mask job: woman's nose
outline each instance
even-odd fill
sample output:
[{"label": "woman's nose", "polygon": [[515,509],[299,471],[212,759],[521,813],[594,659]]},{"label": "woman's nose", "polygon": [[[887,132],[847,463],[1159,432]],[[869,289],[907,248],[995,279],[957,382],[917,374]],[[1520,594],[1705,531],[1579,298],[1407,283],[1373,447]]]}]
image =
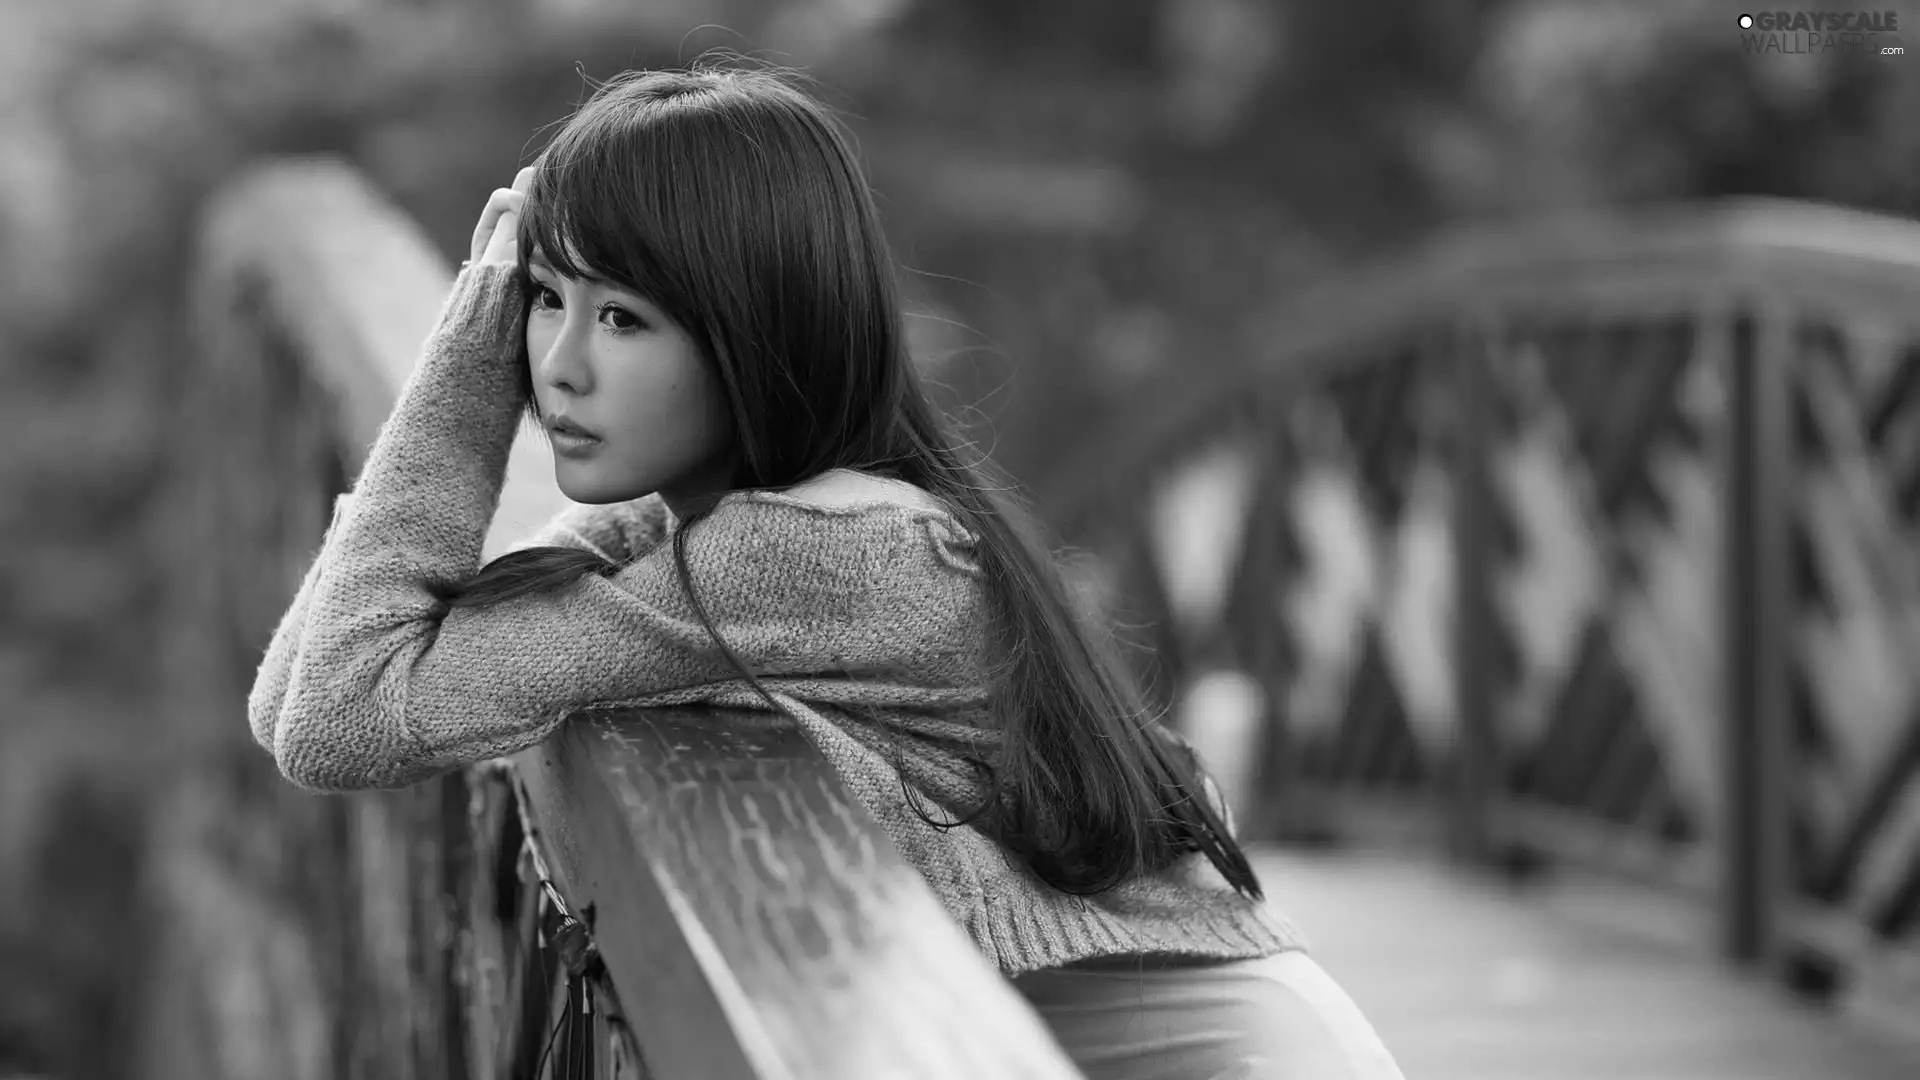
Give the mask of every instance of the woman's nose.
[{"label": "woman's nose", "polygon": [[582,394],[589,388],[590,368],[585,359],[588,345],[584,335],[567,326],[547,344],[544,354],[538,360],[536,367],[539,377],[549,385]]}]

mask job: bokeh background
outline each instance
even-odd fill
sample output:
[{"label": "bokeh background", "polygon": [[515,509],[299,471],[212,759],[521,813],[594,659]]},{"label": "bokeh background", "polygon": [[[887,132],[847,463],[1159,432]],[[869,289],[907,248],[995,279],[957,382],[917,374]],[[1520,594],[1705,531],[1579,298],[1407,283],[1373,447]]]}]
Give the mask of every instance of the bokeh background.
[{"label": "bokeh background", "polygon": [[650,0],[0,0],[0,477],[0,1072],[73,1078],[137,1075],[128,1055],[150,935],[138,899],[147,794],[176,761],[166,720],[150,711],[170,623],[162,601],[174,554],[157,541],[178,511],[180,425],[222,422],[189,412],[186,274],[198,212],[213,187],[252,160],[289,153],[335,153],[360,169],[459,260],[477,210],[598,78],[632,66],[673,66],[720,48],[805,68],[858,134],[914,308],[916,349],[994,453],[1047,506],[1073,493],[1075,463],[1138,412],[1140,389],[1176,370],[1200,374],[1259,348],[1263,315],[1284,299],[1459,224],[1653,200],[1755,194],[1819,200],[1913,217],[1920,206],[1920,56],[1905,62],[1744,55],[1731,0],[1057,0]]}]

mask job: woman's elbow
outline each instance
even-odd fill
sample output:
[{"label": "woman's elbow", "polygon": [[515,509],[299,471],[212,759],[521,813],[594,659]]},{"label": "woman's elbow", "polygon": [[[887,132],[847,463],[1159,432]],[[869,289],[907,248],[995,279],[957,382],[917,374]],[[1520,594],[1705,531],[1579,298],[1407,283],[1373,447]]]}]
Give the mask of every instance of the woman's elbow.
[{"label": "woman's elbow", "polygon": [[338,725],[311,722],[311,717],[283,715],[271,749],[282,777],[296,786],[314,793],[334,793],[403,787],[418,779],[409,774],[404,757],[375,733],[340,729]]},{"label": "woman's elbow", "polygon": [[249,725],[255,743],[270,753],[274,752],[279,706],[279,701],[266,701],[257,697],[249,699],[248,710]]},{"label": "woman's elbow", "polygon": [[316,738],[302,733],[299,725],[288,725],[271,748],[282,777],[297,787],[313,793],[339,793],[371,788],[368,763],[348,745],[338,740]]}]

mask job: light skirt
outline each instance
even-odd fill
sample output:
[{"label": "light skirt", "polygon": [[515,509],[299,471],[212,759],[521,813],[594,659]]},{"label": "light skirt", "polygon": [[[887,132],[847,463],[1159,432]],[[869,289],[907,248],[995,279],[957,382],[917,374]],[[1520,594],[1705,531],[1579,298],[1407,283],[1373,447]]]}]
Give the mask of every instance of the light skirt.
[{"label": "light skirt", "polygon": [[1045,1021],[1088,1080],[1403,1080],[1396,1062],[1352,1000],[1306,952],[1289,952],[1262,959],[1209,964],[1054,969],[1020,975],[1011,981]]}]

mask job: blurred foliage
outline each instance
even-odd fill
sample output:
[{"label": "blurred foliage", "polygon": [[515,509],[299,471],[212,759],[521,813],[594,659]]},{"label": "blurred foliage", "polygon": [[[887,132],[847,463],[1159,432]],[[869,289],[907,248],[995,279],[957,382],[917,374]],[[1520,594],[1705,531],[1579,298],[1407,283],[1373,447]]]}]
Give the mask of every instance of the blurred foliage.
[{"label": "blurred foliage", "polygon": [[[139,920],[88,913],[86,897],[125,897],[138,877],[139,815],[59,809],[136,804],[143,778],[167,767],[167,717],[153,708],[152,646],[166,625],[167,568],[152,553],[176,511],[168,431],[219,418],[181,415],[176,393],[190,345],[184,300],[196,209],[221,179],[261,155],[325,151],[354,159],[456,259],[480,204],[584,93],[581,75],[680,63],[718,45],[809,68],[859,137],[908,278],[917,346],[999,456],[1045,500],[1072,483],[1051,466],[1102,438],[1134,410],[1144,378],[1231,363],[1253,344],[1253,313],[1298,285],[1457,221],[1603,203],[1749,193],[1822,199],[1913,215],[1920,210],[1920,61],[1745,55],[1725,7],[1696,0],[1385,0],[1341,5],[1295,0],[1018,0],[651,4],[644,15],[600,0],[418,0],[413,4],[182,1],[165,9],[110,0],[11,1],[0,57],[0,260],[13,287],[0,296],[0,476],[11,494],[0,515],[10,557],[0,567],[0,741],[0,1061],[74,1077],[123,1074],[101,1035],[114,958],[138,954]],[[87,925],[84,948],[45,935],[43,913],[61,905]]]}]

